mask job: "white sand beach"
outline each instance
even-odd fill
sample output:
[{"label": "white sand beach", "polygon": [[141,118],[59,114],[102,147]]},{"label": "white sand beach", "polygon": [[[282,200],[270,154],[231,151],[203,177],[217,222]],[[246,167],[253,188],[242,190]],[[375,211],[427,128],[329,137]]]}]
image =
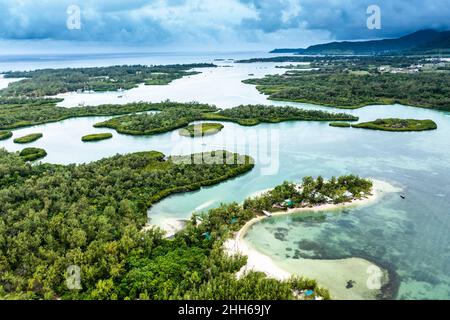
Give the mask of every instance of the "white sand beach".
[{"label": "white sand beach", "polygon": [[[303,276],[309,278],[316,279],[320,285],[330,290],[332,298],[337,299],[375,299],[380,291],[367,284],[371,281],[370,276],[374,274],[374,270],[379,270],[380,285],[387,283],[388,279],[387,272],[376,266],[372,263],[366,260],[358,258],[335,260],[293,259],[286,259],[282,261],[276,261],[256,250],[244,239],[246,233],[254,224],[269,217],[262,216],[253,219],[246,223],[241,229],[233,238],[226,241],[224,245],[226,252],[231,255],[240,254],[244,255],[248,257],[247,265],[240,270],[237,277],[249,270],[264,272],[267,276],[282,280],[288,278],[293,275]],[[337,205],[331,204],[322,205],[312,208],[297,208],[282,212],[273,213],[273,216],[285,215],[300,212],[323,211],[354,206],[363,206],[372,204],[379,200],[384,194],[401,191],[387,182],[372,179],[373,183],[372,195],[368,196],[367,198]],[[355,283],[351,289],[346,288],[347,282],[352,279]],[[286,270],[297,270],[293,273]]]},{"label": "white sand beach", "polygon": [[157,226],[149,223],[145,225],[142,229],[143,232],[145,232],[152,229],[153,228],[159,228],[165,232],[165,237],[169,238],[173,236],[179,231],[183,229],[187,223],[183,220],[179,219],[173,219],[167,218],[169,219],[165,219],[164,224],[163,222],[161,226]]}]

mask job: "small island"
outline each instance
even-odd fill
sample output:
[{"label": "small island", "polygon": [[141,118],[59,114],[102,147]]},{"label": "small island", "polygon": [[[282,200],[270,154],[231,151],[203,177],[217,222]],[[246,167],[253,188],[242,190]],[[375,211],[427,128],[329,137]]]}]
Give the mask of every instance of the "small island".
[{"label": "small island", "polygon": [[32,148],[26,148],[21,151],[19,155],[23,160],[28,161],[34,161],[43,158],[47,156],[47,152],[43,149],[37,148],[30,147]]},{"label": "small island", "polygon": [[6,140],[12,137],[13,135],[14,134],[10,131],[0,131],[0,140]]},{"label": "small island", "polygon": [[43,137],[43,134],[41,133],[33,133],[28,135],[14,139],[14,143],[23,144],[25,144],[33,142]]},{"label": "small island", "polygon": [[346,122],[333,122],[328,125],[332,127],[337,127],[346,128],[351,127],[351,124]]},{"label": "small island", "polygon": [[218,123],[202,123],[200,124],[190,125],[184,128],[179,130],[179,134],[183,136],[192,137],[200,137],[209,135],[213,135],[221,131],[224,127],[222,124]]},{"label": "small island", "polygon": [[83,142],[91,142],[104,140],[109,139],[110,139],[114,136],[110,133],[100,133],[98,134],[92,134],[83,136],[82,139]]},{"label": "small island", "polygon": [[[384,193],[398,192],[399,190],[388,183],[381,181],[361,178],[355,175],[346,175],[329,179],[308,177],[303,178],[302,183],[285,182],[271,190],[260,192],[245,200],[242,206],[232,208],[224,207],[224,211],[232,212],[233,216],[238,218],[238,222],[230,226],[233,230],[240,229],[224,242],[225,251],[230,255],[240,254],[247,257],[246,265],[240,270],[240,274],[250,271],[262,272],[273,279],[283,280],[300,275],[312,279],[316,279],[319,284],[328,288],[331,292],[315,291],[314,299],[326,299],[330,298],[345,299],[349,297],[359,299],[370,296],[372,300],[384,296],[389,297],[389,293],[384,291],[383,287],[390,282],[389,273],[382,269],[382,287],[378,290],[367,290],[365,283],[367,268],[375,265],[369,261],[360,258],[322,259],[295,258],[300,269],[298,273],[283,268],[268,256],[249,246],[245,238],[254,225],[265,219],[271,219],[281,215],[300,214],[313,214],[353,206],[367,205],[380,199]],[[363,285],[356,285],[350,294],[347,287],[349,279],[355,279]],[[344,275],[342,279],[328,278],[329,270],[333,270],[340,275]],[[300,291],[299,299],[306,299],[305,294]]]},{"label": "small island", "polygon": [[430,120],[403,119],[402,119],[391,118],[387,119],[378,119],[374,121],[361,123],[352,125],[353,128],[358,128],[375,130],[390,131],[402,132],[413,131],[420,131],[433,130],[437,129],[437,125],[434,121]]},{"label": "small island", "polygon": [[348,176],[334,177],[327,181],[320,175],[316,180],[312,177],[305,177],[301,184],[286,182],[263,194],[257,197],[245,200],[243,207],[256,213],[264,213],[268,216],[268,212],[277,212],[297,208],[311,208],[326,204],[336,205],[363,199],[368,198],[371,194],[373,185],[372,181],[368,179],[364,179],[354,175],[346,175]]}]

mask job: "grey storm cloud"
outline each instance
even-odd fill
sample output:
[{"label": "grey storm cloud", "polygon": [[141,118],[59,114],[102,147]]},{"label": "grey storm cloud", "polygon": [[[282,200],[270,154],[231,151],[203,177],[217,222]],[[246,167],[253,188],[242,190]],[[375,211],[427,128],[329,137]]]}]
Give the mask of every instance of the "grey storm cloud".
[{"label": "grey storm cloud", "polygon": [[[368,0],[225,0],[130,0],[126,1],[112,0],[45,0],[41,1],[27,0],[0,0],[0,38],[6,40],[29,39],[38,39],[123,42],[156,44],[163,43],[176,43],[180,41],[202,42],[212,40],[217,41],[256,37],[264,42],[264,35],[270,35],[272,39],[281,33],[295,35],[295,32],[311,31],[324,32],[334,39],[357,39],[383,37],[392,37],[426,28],[450,29],[450,0],[384,0],[380,1]],[[382,29],[375,31],[366,29],[367,6],[374,4],[380,6],[382,14]],[[70,30],[66,27],[67,15],[66,10],[69,5],[77,5],[81,8],[82,30]]]},{"label": "grey storm cloud", "polygon": [[[141,15],[135,13],[142,9],[148,1],[130,1],[126,2],[117,0],[81,1],[77,2],[72,0],[46,1],[31,1],[25,0],[15,1],[1,0],[0,4],[3,9],[0,14],[0,39],[38,39],[104,41],[128,41],[133,42],[170,40],[171,34],[163,28],[161,24],[151,16]],[[79,6],[81,14],[81,30],[67,29],[67,21],[69,17],[67,10],[72,5]]]},{"label": "grey storm cloud", "polygon": [[[337,39],[351,39],[370,38],[383,36],[392,37],[427,28],[450,29],[450,0],[417,0],[399,1],[385,0],[380,1],[372,0],[278,0],[273,1],[255,0],[240,0],[246,4],[252,6],[258,13],[257,18],[243,20],[243,27],[261,30],[268,32],[275,32],[279,30],[300,27],[311,30],[326,30]],[[377,5],[381,8],[382,26],[381,30],[374,31],[367,28],[367,8],[371,5]]]}]

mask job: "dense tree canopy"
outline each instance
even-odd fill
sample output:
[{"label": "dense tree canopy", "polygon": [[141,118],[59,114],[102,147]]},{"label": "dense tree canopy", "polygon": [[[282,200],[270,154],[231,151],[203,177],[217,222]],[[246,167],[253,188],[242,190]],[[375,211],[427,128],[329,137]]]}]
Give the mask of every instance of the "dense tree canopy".
[{"label": "dense tree canopy", "polygon": [[20,97],[24,96],[29,97],[41,97],[55,95],[61,93],[79,90],[98,91],[114,91],[120,89],[126,90],[131,89],[142,83],[149,85],[163,85],[168,84],[174,80],[180,78],[199,73],[190,70],[194,68],[211,67],[216,66],[212,64],[187,64],[183,65],[147,66],[142,65],[83,68],[45,69],[30,71],[22,71],[6,72],[5,78],[26,78],[17,82],[10,83],[6,89],[0,90],[0,95],[5,96]]},{"label": "dense tree canopy", "polygon": [[[156,152],[139,153],[105,159],[90,164],[63,166],[46,164],[30,165],[16,154],[0,151],[0,286],[5,294],[23,293],[30,297],[53,298],[70,293],[64,283],[66,267],[73,264],[81,266],[83,271],[82,285],[85,289],[79,294],[91,294],[99,286],[105,285],[105,281],[114,280],[126,272],[129,256],[135,249],[141,255],[143,250],[149,252],[162,238],[159,232],[153,231],[144,237],[138,231],[147,220],[146,211],[151,204],[172,193],[198,189],[203,185],[210,185],[245,172],[253,168],[249,158],[242,158],[242,163],[237,161],[240,156],[235,155],[235,164],[202,164],[186,162],[191,157],[171,158],[164,160],[164,154]],[[214,156],[221,157],[223,152],[217,152]],[[162,285],[158,290],[165,290]]]},{"label": "dense tree canopy", "polygon": [[161,113],[151,114],[134,114],[115,118],[99,123],[95,124],[95,127],[103,127],[116,129],[119,133],[137,135],[150,135],[170,131],[179,128],[187,126],[190,122],[198,120],[211,120],[235,122],[241,125],[250,126],[256,125],[262,122],[269,123],[276,123],[284,121],[329,121],[340,120],[355,121],[359,118],[343,113],[332,113],[316,110],[307,110],[291,107],[281,107],[258,105],[244,105],[233,108],[216,111],[215,107],[198,104],[186,104],[177,108],[173,108],[161,109]]},{"label": "dense tree canopy", "polygon": [[0,106],[0,129],[11,129],[40,124],[59,121],[71,118],[93,116],[112,116],[151,111],[158,111],[167,110],[172,108],[177,109],[186,109],[191,108],[199,109],[210,112],[218,110],[217,108],[209,105],[194,103],[179,103],[167,101],[159,103],[146,103],[142,102],[119,105],[105,105],[67,108],[61,107],[57,107],[54,100],[50,100],[47,104],[44,99],[24,99],[28,103],[18,104],[6,104]]},{"label": "dense tree canopy", "polygon": [[[238,280],[234,274],[245,264],[245,258],[239,256],[229,257],[223,252],[222,243],[231,233],[240,229],[255,214],[236,204],[223,205],[200,215],[195,215],[173,239],[168,239],[156,228],[143,231],[147,209],[152,203],[172,193],[197,189],[202,185],[209,185],[250,170],[252,166],[250,158],[220,151],[194,155],[201,158],[212,157],[218,158],[233,157],[235,164],[190,163],[193,156],[171,157],[165,160],[163,153],[147,152],[116,156],[88,164],[66,166],[45,164],[31,165],[23,161],[18,155],[0,149],[0,298],[13,299],[57,299],[296,299],[296,290],[309,289],[324,298],[329,298],[329,293],[310,280],[297,278],[282,282],[266,278],[263,274],[251,272]],[[79,266],[81,286],[69,289],[66,281],[71,274],[68,270],[68,266]]]},{"label": "dense tree canopy", "polygon": [[306,207],[319,205],[329,203],[339,204],[366,197],[372,192],[372,181],[353,175],[345,175],[347,176],[333,177],[326,182],[320,175],[316,180],[312,177],[304,177],[301,184],[297,184],[290,182],[285,182],[262,195],[255,198],[246,199],[244,203],[244,208],[258,212],[263,210],[274,211],[295,207]]},{"label": "dense tree canopy", "polygon": [[117,130],[119,133],[137,135],[149,135],[171,131],[175,129],[187,126],[192,121],[202,119],[204,113],[212,112],[218,110],[213,106],[194,103],[189,103],[167,108],[160,108],[161,112],[155,113],[145,113],[128,115],[111,119],[94,125],[95,127],[100,128],[105,127]]},{"label": "dense tree canopy", "polygon": [[407,105],[445,110],[450,110],[450,73],[437,63],[419,58],[390,57],[348,57],[344,58],[316,57],[311,64],[312,70],[290,70],[283,75],[268,75],[261,79],[247,79],[244,83],[257,85],[257,89],[274,100],[303,102],[343,108],[357,108],[373,104],[388,104],[399,103]]}]

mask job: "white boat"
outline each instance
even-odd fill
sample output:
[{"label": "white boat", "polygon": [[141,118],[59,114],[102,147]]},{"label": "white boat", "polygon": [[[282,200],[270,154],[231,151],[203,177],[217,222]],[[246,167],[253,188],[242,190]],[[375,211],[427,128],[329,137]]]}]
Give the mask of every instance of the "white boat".
[{"label": "white boat", "polygon": [[263,214],[267,216],[267,217],[271,217],[272,215],[272,213],[268,211],[263,210],[263,212],[262,210]]}]

